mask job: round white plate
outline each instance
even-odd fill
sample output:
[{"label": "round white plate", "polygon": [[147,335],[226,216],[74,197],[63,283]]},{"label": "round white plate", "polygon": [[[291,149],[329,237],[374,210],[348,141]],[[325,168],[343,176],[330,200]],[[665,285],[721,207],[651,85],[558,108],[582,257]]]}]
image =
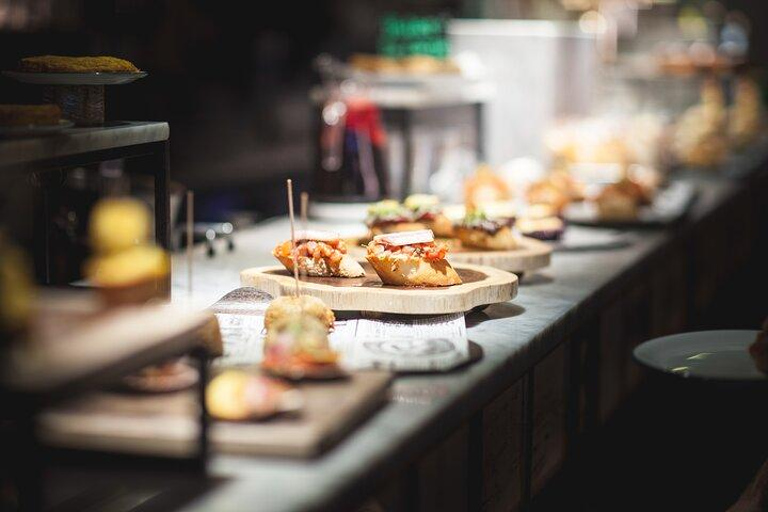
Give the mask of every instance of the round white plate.
[{"label": "round white plate", "polygon": [[33,125],[6,127],[0,127],[0,137],[28,137],[50,135],[56,134],[75,125],[72,121],[61,119],[57,125]]},{"label": "round white plate", "polygon": [[44,73],[12,71],[2,71],[3,75],[23,83],[43,85],[117,85],[126,84],[145,77],[149,74],[143,71],[133,73],[107,72],[75,73]]},{"label": "round white plate", "polygon": [[640,363],[653,369],[687,378],[696,378],[710,380],[741,381],[756,381],[768,379],[768,377],[757,370],[747,348],[756,340],[758,331],[746,330],[723,330],[721,331],[704,331],[678,334],[654,339],[643,343],[634,349],[634,357]]}]

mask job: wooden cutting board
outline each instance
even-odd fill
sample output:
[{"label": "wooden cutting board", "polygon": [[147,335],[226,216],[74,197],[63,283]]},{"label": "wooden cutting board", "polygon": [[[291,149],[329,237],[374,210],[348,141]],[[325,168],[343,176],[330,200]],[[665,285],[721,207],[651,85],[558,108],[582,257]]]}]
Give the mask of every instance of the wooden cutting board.
[{"label": "wooden cutting board", "polygon": [[14,348],[14,354],[5,354],[0,363],[0,382],[10,390],[29,395],[53,395],[67,397],[79,391],[96,389],[106,383],[114,382],[124,375],[152,363],[188,352],[204,343],[203,331],[215,318],[210,311],[191,312],[160,304],[152,304],[119,308],[111,311],[103,311],[99,302],[91,292],[67,292],[42,292],[34,305],[34,318],[29,342]]},{"label": "wooden cutting board", "polygon": [[[446,258],[452,263],[470,264],[488,266],[501,270],[518,274],[532,271],[549,266],[551,260],[552,246],[548,243],[527,237],[517,237],[518,247],[513,250],[481,250],[464,247],[458,239],[439,239],[450,247]],[[364,238],[346,240],[349,254],[358,259],[364,259],[366,254]]]},{"label": "wooden cutting board", "polygon": [[[195,451],[197,444],[197,404],[194,390],[162,395],[144,395],[104,392],[96,393],[43,413],[39,420],[41,438],[48,444],[56,447],[115,451],[134,454],[173,456],[183,456]],[[212,450],[224,453],[297,457],[307,458],[317,456],[335,444],[385,402],[392,376],[389,372],[356,372],[349,379],[302,384],[298,386],[304,396],[304,407],[300,413],[280,416],[261,422],[212,422],[209,432]]]},{"label": "wooden cutting board", "polygon": [[459,246],[452,248],[448,255],[448,259],[453,263],[483,265],[518,274],[532,271],[549,266],[551,258],[552,248],[550,244],[529,237],[518,237],[518,247],[513,250],[496,251],[471,249]]},{"label": "wooden cutting board", "polygon": [[[368,263],[363,261],[362,265],[366,272],[365,276],[358,278],[329,278],[300,276],[302,293],[321,298],[332,310],[349,311],[367,311],[404,314],[443,314],[465,312],[477,307],[510,300],[517,295],[517,277],[513,274],[489,267],[464,264],[453,265],[464,283],[447,287],[405,287],[384,285]],[[241,272],[241,285],[258,288],[274,296],[292,294],[296,288],[293,276],[281,265],[246,269]]]}]

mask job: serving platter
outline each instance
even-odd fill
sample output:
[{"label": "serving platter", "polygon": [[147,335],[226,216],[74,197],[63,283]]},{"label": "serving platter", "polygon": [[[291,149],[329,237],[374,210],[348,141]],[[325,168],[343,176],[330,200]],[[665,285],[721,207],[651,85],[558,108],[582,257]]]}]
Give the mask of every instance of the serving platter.
[{"label": "serving platter", "polygon": [[148,304],[144,306],[128,306],[105,312],[96,294],[88,291],[46,291],[39,294],[33,306],[33,319],[28,342],[14,347],[0,359],[0,382],[9,389],[29,395],[57,394],[63,396],[75,389],[81,390],[106,382],[115,382],[120,375],[165,358],[177,356],[184,351],[203,345],[215,353],[215,343],[209,342],[206,335],[215,319],[211,312],[192,312],[161,304]]},{"label": "serving platter", "polygon": [[590,202],[583,202],[570,204],[563,213],[564,220],[568,223],[578,225],[598,227],[625,228],[662,227],[671,225],[679,221],[685,216],[697,197],[697,189],[692,183],[676,181],[659,191],[650,206],[641,207],[637,219],[604,219],[599,217],[596,205]]},{"label": "serving platter", "polygon": [[657,338],[643,343],[635,348],[633,354],[637,362],[654,370],[687,378],[721,381],[768,381],[768,377],[758,371],[748,351],[749,346],[754,342],[759,331],[753,330],[720,330],[683,333]]},{"label": "serving platter", "polygon": [[145,77],[149,74],[144,71],[130,73],[126,72],[100,72],[78,73],[58,73],[10,71],[2,71],[3,75],[23,83],[42,85],[120,85],[129,83]]},{"label": "serving platter", "polygon": [[[322,299],[332,310],[349,311],[368,311],[384,313],[413,314],[442,314],[464,312],[482,306],[510,300],[516,296],[518,280],[514,274],[489,267],[467,264],[455,264],[454,268],[462,279],[463,284],[446,287],[405,287],[384,285],[368,262],[361,262],[366,274],[359,278],[329,278],[301,276],[301,292]],[[246,269],[240,272],[241,285],[258,288],[274,296],[288,295],[295,292],[295,282],[293,277],[283,266],[268,266]]]},{"label": "serving platter", "polygon": [[[518,247],[512,250],[481,250],[463,247],[458,239],[438,239],[438,241],[447,243],[449,247],[447,258],[451,263],[482,265],[517,274],[521,274],[550,266],[553,248],[551,244],[532,238],[531,237],[517,237]],[[345,240],[347,244],[349,253],[356,258],[364,258],[366,250],[362,245],[367,241],[363,237]]]},{"label": "serving platter", "polygon": [[518,245],[517,249],[500,251],[490,250],[479,250],[462,247],[458,242],[453,246],[448,254],[448,259],[451,263],[455,263],[483,265],[518,274],[532,271],[549,266],[551,260],[552,246],[545,242],[527,237],[517,237]]},{"label": "serving platter", "polygon": [[[130,454],[184,456],[196,449],[198,406],[194,390],[160,395],[145,395],[110,392],[98,392],[47,410],[39,418],[40,435],[47,445],[62,448],[115,451]],[[237,422],[213,421],[209,433],[213,451],[242,455],[260,455],[307,458],[318,456],[341,440],[345,435],[375,412],[387,399],[392,374],[383,370],[353,373],[348,379],[318,382],[305,381],[297,386],[303,398],[303,406],[297,413],[280,415],[269,420],[257,422]],[[255,367],[244,370],[256,372]]]}]

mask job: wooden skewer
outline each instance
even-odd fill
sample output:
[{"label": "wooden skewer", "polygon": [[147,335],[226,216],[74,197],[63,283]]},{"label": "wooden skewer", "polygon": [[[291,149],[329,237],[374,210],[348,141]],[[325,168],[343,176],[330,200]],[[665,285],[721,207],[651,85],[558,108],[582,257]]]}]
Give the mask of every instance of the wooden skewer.
[{"label": "wooden skewer", "polygon": [[288,209],[289,211],[290,229],[291,233],[292,249],[293,270],[296,287],[295,291],[296,297],[300,297],[300,287],[297,252],[296,248],[297,248],[295,233],[294,211],[293,198],[293,193],[292,180],[287,178]]},{"label": "wooden skewer", "polygon": [[193,191],[189,190],[186,193],[187,206],[186,219],[186,248],[187,270],[187,291],[189,296],[192,296],[193,286],[193,233],[194,199],[194,195]]},{"label": "wooden skewer", "polygon": [[302,192],[300,196],[300,211],[302,227],[306,231],[308,228],[308,197],[309,197],[307,192]]}]

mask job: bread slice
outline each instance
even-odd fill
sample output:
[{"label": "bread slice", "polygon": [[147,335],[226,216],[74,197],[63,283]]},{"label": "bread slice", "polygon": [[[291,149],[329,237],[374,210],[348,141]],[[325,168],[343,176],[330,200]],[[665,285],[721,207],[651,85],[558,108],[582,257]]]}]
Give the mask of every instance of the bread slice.
[{"label": "bread slice", "polygon": [[428,229],[431,229],[436,237],[445,238],[451,238],[454,234],[453,224],[449,218],[443,214],[439,214],[429,221],[422,221]]},{"label": "bread slice", "polygon": [[[297,262],[300,273],[310,276],[317,277],[339,277],[352,278],[365,276],[365,272],[361,265],[353,258],[346,253],[337,264],[331,263],[327,258],[315,259],[305,256],[299,257]],[[290,257],[272,253],[285,267],[289,272],[293,272],[293,259]]]},{"label": "bread slice", "polygon": [[455,236],[461,241],[462,245],[466,247],[490,250],[513,250],[517,248],[518,244],[510,228],[506,226],[503,227],[493,234],[485,230],[461,226],[455,228]]},{"label": "bread slice", "polygon": [[398,286],[421,286],[438,287],[455,285],[462,283],[460,276],[446,259],[432,261],[428,261],[422,258],[412,257],[394,257],[390,256],[382,257],[368,254],[367,259],[384,284]]}]

